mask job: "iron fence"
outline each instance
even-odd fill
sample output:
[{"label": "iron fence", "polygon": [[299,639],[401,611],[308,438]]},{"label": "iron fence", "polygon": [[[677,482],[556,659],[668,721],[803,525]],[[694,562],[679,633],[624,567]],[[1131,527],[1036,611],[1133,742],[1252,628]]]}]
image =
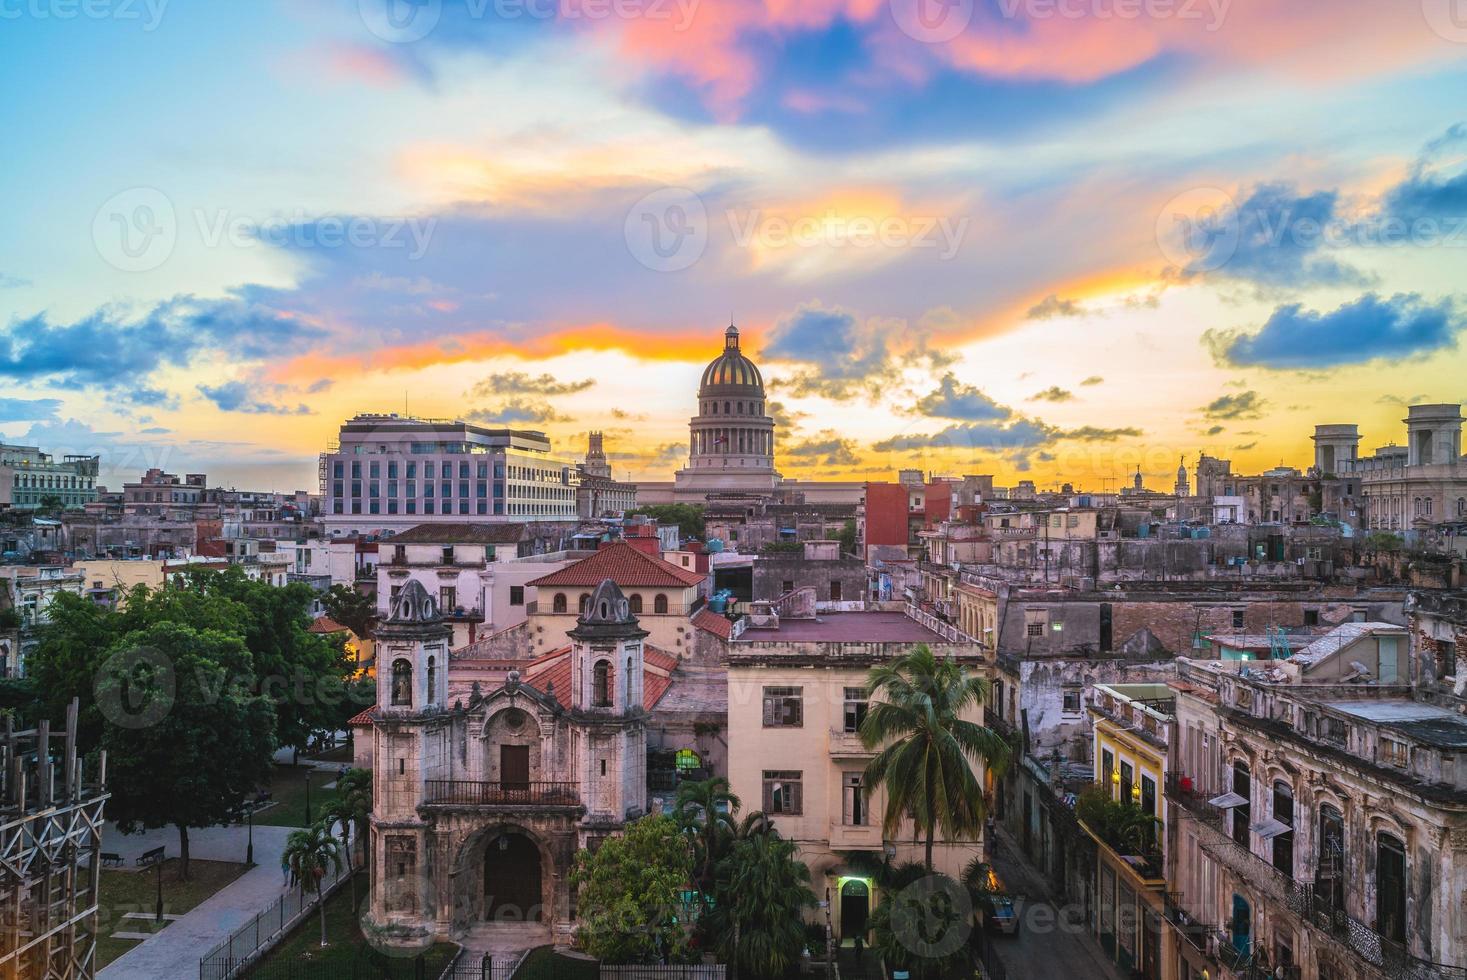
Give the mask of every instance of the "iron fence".
[{"label": "iron fence", "polygon": [[[271,905],[259,913],[215,947],[200,960],[199,971],[200,980],[228,980],[239,975],[242,967],[261,950],[267,948],[296,925],[304,913],[315,907],[316,897],[314,890],[308,892],[297,888],[285,893]],[[330,896],[346,878],[348,873],[344,864],[328,874],[321,887],[322,900]]]}]

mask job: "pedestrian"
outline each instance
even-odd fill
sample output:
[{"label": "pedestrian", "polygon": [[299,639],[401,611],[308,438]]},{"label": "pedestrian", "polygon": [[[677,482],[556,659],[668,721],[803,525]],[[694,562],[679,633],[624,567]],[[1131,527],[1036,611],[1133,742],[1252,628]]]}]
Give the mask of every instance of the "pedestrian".
[{"label": "pedestrian", "polygon": [[858,966],[862,964],[863,946],[863,937],[858,933],[854,939],[854,946],[855,960]]}]

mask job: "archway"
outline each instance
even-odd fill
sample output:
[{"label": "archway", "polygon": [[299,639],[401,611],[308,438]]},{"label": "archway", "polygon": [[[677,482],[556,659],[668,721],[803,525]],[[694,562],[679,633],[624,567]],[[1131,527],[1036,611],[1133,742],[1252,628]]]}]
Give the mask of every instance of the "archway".
[{"label": "archway", "polygon": [[504,922],[543,921],[542,873],[541,854],[535,842],[520,832],[504,831],[491,838],[487,843],[484,854],[484,907],[486,920]]},{"label": "archway", "polygon": [[869,886],[865,880],[852,878],[842,882],[840,889],[840,933],[842,940],[865,936],[870,908]]}]

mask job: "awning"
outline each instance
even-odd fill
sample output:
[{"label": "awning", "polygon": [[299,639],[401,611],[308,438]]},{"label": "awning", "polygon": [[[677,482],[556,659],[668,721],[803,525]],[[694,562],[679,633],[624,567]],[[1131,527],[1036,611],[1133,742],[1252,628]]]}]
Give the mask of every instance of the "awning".
[{"label": "awning", "polygon": [[1270,840],[1276,837],[1292,831],[1292,827],[1273,818],[1268,818],[1251,825],[1250,830],[1265,840]]},{"label": "awning", "polygon": [[1248,800],[1233,792],[1228,792],[1208,800],[1209,804],[1220,809],[1229,809],[1249,804]]}]

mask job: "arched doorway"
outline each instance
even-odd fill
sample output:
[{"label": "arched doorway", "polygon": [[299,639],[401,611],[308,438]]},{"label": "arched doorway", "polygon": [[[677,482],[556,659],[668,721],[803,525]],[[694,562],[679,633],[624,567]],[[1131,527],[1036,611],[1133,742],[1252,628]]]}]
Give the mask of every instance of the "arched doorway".
[{"label": "arched doorway", "polygon": [[858,936],[865,937],[870,907],[869,886],[863,879],[848,879],[840,885],[840,910],[841,936],[842,940],[853,939]]},{"label": "arched doorway", "polygon": [[485,847],[484,866],[484,902],[485,918],[491,922],[542,921],[542,872],[540,851],[536,843],[522,833],[503,832],[490,839]]}]

